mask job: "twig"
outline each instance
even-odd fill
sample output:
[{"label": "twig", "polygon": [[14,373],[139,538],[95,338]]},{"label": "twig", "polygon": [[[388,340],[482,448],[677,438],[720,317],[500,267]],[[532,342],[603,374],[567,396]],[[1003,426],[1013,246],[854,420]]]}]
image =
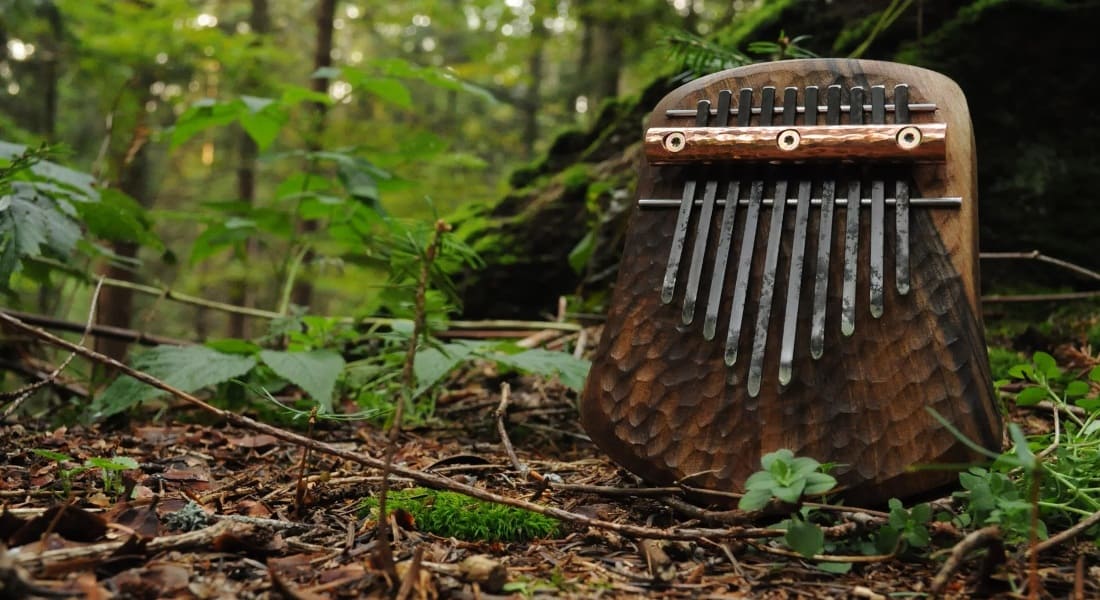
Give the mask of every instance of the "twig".
[{"label": "twig", "polygon": [[[594,527],[633,537],[696,541],[705,537],[717,539],[738,539],[776,537],[784,535],[783,531],[765,528],[738,528],[720,529],[698,528],[657,528],[617,523],[497,494],[435,474],[391,464],[390,472],[431,488],[449,490],[485,501],[526,510],[585,527]],[[385,462],[369,455],[341,448],[277,427],[260,422],[235,412],[216,407],[191,394],[97,352],[78,346],[38,328],[32,327],[0,311],[0,321],[52,344],[72,351],[170,394],[189,404],[225,420],[229,424],[266,434],[288,443],[308,447],[317,452],[356,463],[369,468],[383,470]]]},{"label": "twig", "polygon": [[400,587],[396,596],[396,600],[407,600],[418,586],[420,579],[421,564],[424,552],[424,546],[419,544],[416,548],[406,571]]},{"label": "twig", "polygon": [[[35,391],[56,380],[62,371],[67,368],[77,355],[73,352],[55,369],[44,378],[15,391],[16,397],[0,414],[0,421],[4,420],[16,411]],[[95,317],[99,295],[103,285],[102,278],[100,278],[93,292],[83,333],[78,343],[81,347],[85,343]]]},{"label": "twig", "polygon": [[952,576],[960,569],[968,554],[984,547],[988,547],[995,553],[999,547],[1003,558],[1003,544],[999,526],[993,525],[972,532],[966,536],[953,547],[950,554],[931,583],[930,590],[934,595],[939,595],[943,590]]},{"label": "twig", "polygon": [[54,330],[81,333],[87,329],[88,334],[100,338],[119,340],[146,345],[184,345],[192,343],[188,341],[149,334],[142,331],[111,326],[94,324],[88,329],[85,324],[53,318],[37,314],[4,309],[7,313],[28,323]]},{"label": "twig", "polygon": [[494,412],[496,419],[498,431],[501,437],[502,444],[514,468],[521,476],[526,477],[529,470],[527,466],[521,463],[514,449],[506,430],[505,423],[506,413],[510,395],[510,386],[507,382],[501,383],[501,399],[497,408]]},{"label": "twig", "polygon": [[811,560],[819,562],[840,563],[869,563],[884,562],[892,559],[896,557],[895,553],[884,554],[880,555],[840,555],[816,554],[808,557],[798,552],[781,548],[777,548],[749,541],[748,544],[754,548],[762,552],[775,555],[806,560]]},{"label": "twig", "polygon": [[[18,563],[27,568],[36,569],[55,562],[62,562],[98,556],[107,556],[126,544],[127,540],[100,543],[92,545],[49,550],[37,553],[20,553],[17,558]],[[151,539],[145,547],[149,553],[156,553],[168,550],[207,545],[219,536],[233,529],[235,525],[230,521],[220,521],[213,525],[199,530],[176,535],[164,536]]]},{"label": "twig", "polygon": [[1002,295],[990,295],[981,297],[981,301],[985,303],[1005,303],[1028,302],[1047,302],[1088,299],[1100,297],[1100,290],[1095,291],[1073,292],[1042,294]]},{"label": "twig", "polygon": [[1026,554],[1029,557],[1036,555],[1054,547],[1058,546],[1070,540],[1091,527],[1100,522],[1100,511],[1098,511],[1080,521],[1069,528],[1029,548]]},{"label": "twig", "polygon": [[426,326],[426,295],[431,266],[442,244],[442,235],[450,230],[450,226],[442,220],[437,220],[433,234],[421,262],[414,303],[414,326],[407,348],[402,373],[403,386],[395,408],[391,425],[389,430],[382,475],[382,482],[378,497],[377,550],[376,554],[383,569],[392,577],[396,577],[395,566],[388,536],[387,498],[389,489],[389,480],[397,447],[398,438],[401,430],[405,406],[412,398],[416,383],[414,367],[417,348]]},{"label": "twig", "polygon": [[1095,271],[1079,265],[1063,260],[1051,257],[1043,254],[1038,250],[1033,250],[1029,252],[981,252],[978,258],[987,260],[1010,259],[1015,259],[1034,260],[1054,265],[1094,280],[1100,281],[1100,272]]}]

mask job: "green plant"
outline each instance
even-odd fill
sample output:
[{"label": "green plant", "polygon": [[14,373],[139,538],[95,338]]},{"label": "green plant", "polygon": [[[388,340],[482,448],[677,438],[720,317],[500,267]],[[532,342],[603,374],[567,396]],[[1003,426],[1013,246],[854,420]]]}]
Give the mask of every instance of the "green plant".
[{"label": "green plant", "polygon": [[[122,472],[139,468],[139,464],[133,458],[116,456],[111,458],[93,457],[87,459],[83,464],[67,468],[58,468],[58,473],[62,483],[64,495],[71,495],[73,479],[80,474],[92,470],[98,470],[103,484],[103,490],[106,495],[120,495],[126,490],[121,476]],[[57,462],[60,467],[67,463],[76,463],[75,459],[68,455],[54,451],[42,449],[32,449],[31,452],[41,457]]]},{"label": "green plant", "polygon": [[[420,530],[444,537],[452,537],[469,541],[502,541],[509,542],[554,537],[561,531],[561,524],[555,519],[520,509],[482,501],[455,492],[430,490],[423,488],[413,488],[404,490],[390,491],[387,511],[402,510],[411,515]],[[372,497],[363,500],[359,509],[364,513],[376,514],[379,502]]]},{"label": "green plant", "polygon": [[755,472],[745,481],[745,493],[739,502],[739,507],[743,510],[760,510],[773,498],[792,504],[797,503],[802,496],[823,494],[836,486],[836,479],[824,472],[823,465],[810,457],[795,457],[792,451],[784,448],[763,456],[761,460],[762,471]]}]

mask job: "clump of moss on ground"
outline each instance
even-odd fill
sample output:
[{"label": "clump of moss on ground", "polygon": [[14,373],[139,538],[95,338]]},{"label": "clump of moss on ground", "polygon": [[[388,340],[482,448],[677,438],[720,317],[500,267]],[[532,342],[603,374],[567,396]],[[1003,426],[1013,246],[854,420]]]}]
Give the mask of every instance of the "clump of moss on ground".
[{"label": "clump of moss on ground", "polygon": [[[519,542],[535,539],[555,537],[561,531],[560,522],[555,519],[525,510],[482,501],[459,493],[418,488],[390,491],[387,502],[387,511],[403,510],[412,516],[419,530],[444,537],[452,537],[467,541],[486,541]],[[377,515],[378,501],[372,497],[363,500],[360,508],[361,512]]]}]

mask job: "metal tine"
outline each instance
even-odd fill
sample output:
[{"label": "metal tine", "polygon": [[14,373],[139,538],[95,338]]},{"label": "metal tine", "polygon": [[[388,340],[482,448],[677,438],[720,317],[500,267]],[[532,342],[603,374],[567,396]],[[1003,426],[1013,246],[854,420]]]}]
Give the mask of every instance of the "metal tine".
[{"label": "metal tine", "polygon": [[[694,201],[696,186],[696,179],[689,179],[684,183],[683,194],[678,213],[669,257],[663,282],[661,294],[661,301],[666,304],[671,302],[674,296],[676,279],[683,252],[684,245]],[[697,107],[696,126],[701,127],[706,126],[710,111],[710,100],[703,99],[698,102]]]},{"label": "metal tine", "polygon": [[[751,185],[749,205],[746,210],[746,216],[738,262],[738,269],[734,287],[730,318],[725,347],[724,360],[729,367],[736,363],[741,330],[742,329],[746,297],[758,224],[759,214],[763,198],[764,181],[756,178]],[[771,126],[776,88],[769,86],[762,88],[759,126]]]},{"label": "metal tine", "polygon": [[[828,179],[823,182],[818,241],[818,253],[815,276],[814,299],[811,321],[810,354],[815,359],[819,359],[823,356],[829,270],[835,203],[835,192],[836,180]],[[826,125],[838,125],[840,120],[841,86],[832,84],[827,91],[827,100]]]},{"label": "metal tine", "polygon": [[[804,268],[805,250],[808,233],[809,211],[812,180],[806,179],[799,182],[798,199],[795,216],[795,227],[793,237],[781,345],[778,379],[781,385],[786,385],[791,381],[795,339],[797,331],[797,320],[800,302],[802,277]],[[804,114],[804,125],[817,125],[818,88],[814,86],[805,87],[803,101],[807,108]]]},{"label": "metal tine", "polygon": [[[904,295],[908,293],[910,288],[910,256],[909,213],[910,195],[908,183],[905,179],[899,179],[896,184],[895,200],[896,234],[896,261],[895,266],[896,286],[899,294]],[[895,85],[894,93],[895,115],[895,124],[906,124],[910,122],[909,105],[909,87],[904,84]]]},{"label": "metal tine", "polygon": [[[855,330],[855,312],[859,233],[859,223],[861,184],[857,173],[849,183],[846,210],[845,249],[842,291],[841,331],[844,336],[851,336]],[[854,125],[863,124],[863,88],[857,86],[850,89],[851,101],[853,109],[850,113],[850,123]],[[853,110],[858,106],[860,110]]]},{"label": "metal tine", "polygon": [[[760,300],[757,312],[756,326],[747,380],[747,391],[750,397],[756,397],[760,390],[763,373],[764,354],[767,344],[767,336],[774,295],[776,273],[781,242],[788,183],[786,179],[778,179],[776,183],[765,257],[764,270],[761,280]],[[795,125],[797,99],[797,88],[787,87],[784,93],[783,125]]]},{"label": "metal tine", "polygon": [[[715,336],[724,283],[730,252],[741,183],[737,180],[730,180],[720,227],[719,240],[709,293],[706,313],[704,319],[703,335],[705,339],[712,340]],[[738,107],[751,107],[753,92],[751,88],[742,88],[739,93]],[[750,126],[751,110],[738,110],[738,126],[745,127]]]},{"label": "metal tine", "polygon": [[[700,280],[717,192],[718,180],[708,180],[705,185],[704,194],[697,227],[697,231],[691,261],[689,267],[689,273],[682,314],[682,323],[689,324],[693,321]],[[730,109],[732,94],[731,90],[723,90],[719,92],[717,114],[714,126],[722,127],[727,125]]]},{"label": "metal tine", "polygon": [[[885,182],[881,179],[873,179],[872,184],[870,259],[870,311],[872,316],[876,318],[881,317],[884,311],[884,274]],[[885,87],[880,85],[871,87],[872,124],[885,124]]]}]

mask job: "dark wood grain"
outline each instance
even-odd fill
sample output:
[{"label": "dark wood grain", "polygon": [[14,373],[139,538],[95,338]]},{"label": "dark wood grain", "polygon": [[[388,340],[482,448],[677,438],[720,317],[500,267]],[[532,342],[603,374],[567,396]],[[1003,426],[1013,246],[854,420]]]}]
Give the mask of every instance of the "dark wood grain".
[{"label": "dark wood grain", "polygon": [[[728,368],[723,362],[723,340],[731,302],[727,292],[720,307],[721,330],[714,342],[704,339],[702,318],[684,326],[681,320],[682,288],[668,305],[660,301],[660,290],[676,216],[675,209],[634,209],[607,322],[582,398],[581,421],[593,440],[617,462],[653,483],[666,484],[687,479],[696,485],[737,492],[764,454],[781,448],[839,465],[835,471],[849,503],[868,504],[925,493],[956,481],[954,471],[911,470],[912,465],[967,462],[979,458],[928,413],[933,408],[975,442],[995,450],[1001,445],[1001,421],[991,383],[978,298],[977,213],[973,142],[965,98],[953,81],[927,70],[882,62],[816,59],[750,66],[711,75],[672,92],[655,108],[648,127],[675,127],[689,124],[664,115],[666,110],[690,108],[726,89],[818,85],[858,86],[909,84],[911,102],[937,103],[936,113],[913,113],[913,122],[947,124],[945,164],[871,167],[855,164],[748,167],[642,166],[638,197],[678,197],[685,178],[737,180],[745,187],[751,178],[834,179],[840,191],[846,179],[875,177],[904,178],[913,182],[912,196],[962,196],[960,208],[914,208],[911,212],[911,292],[902,296],[888,279],[883,317],[876,319],[868,313],[868,218],[862,218],[856,333],[847,338],[839,331],[842,269],[835,259],[829,272],[824,353],[819,360],[808,356],[812,285],[803,285],[797,320],[803,341],[795,348],[793,380],[783,388],[777,382],[781,319],[771,319],[762,393],[751,398],[745,390],[751,335],[742,335],[738,353],[747,358]],[[759,290],[768,223],[760,219],[749,289]],[[786,220],[775,289],[785,290],[794,224]],[[843,256],[844,218],[833,221],[831,256]],[[815,216],[808,233],[807,255],[813,255],[818,234]],[[758,293],[749,293],[746,324],[756,312]],[[886,236],[887,272],[892,272],[893,236]],[[708,235],[716,240],[720,216],[715,212]],[[715,261],[713,247],[705,258],[704,272],[711,272]],[[734,241],[745,234],[739,220]]]}]

